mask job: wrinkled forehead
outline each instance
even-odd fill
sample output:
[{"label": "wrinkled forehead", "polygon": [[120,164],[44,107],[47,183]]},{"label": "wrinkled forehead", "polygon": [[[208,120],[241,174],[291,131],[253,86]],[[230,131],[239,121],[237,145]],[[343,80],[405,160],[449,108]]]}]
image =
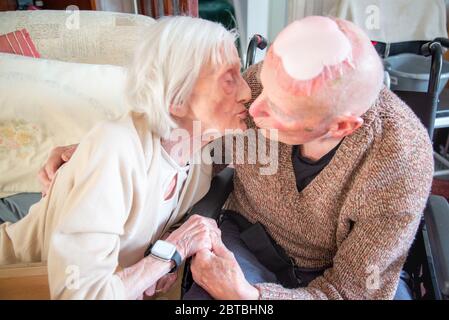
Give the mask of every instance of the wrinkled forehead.
[{"label": "wrinkled forehead", "polygon": [[291,91],[285,90],[283,86],[281,85],[273,72],[273,68],[267,65],[264,60],[260,74],[260,78],[259,80],[263,88],[264,99],[271,109],[282,109],[282,112],[291,115],[295,114],[301,110],[305,110],[312,106],[314,106],[316,102],[313,96],[292,94]]},{"label": "wrinkled forehead", "polygon": [[230,69],[234,69],[240,71],[241,66],[241,62],[236,48],[235,51],[230,52],[227,54],[222,56],[221,58],[214,61],[209,60],[202,68],[201,73],[204,76],[208,75],[211,76],[217,76],[225,72]]}]

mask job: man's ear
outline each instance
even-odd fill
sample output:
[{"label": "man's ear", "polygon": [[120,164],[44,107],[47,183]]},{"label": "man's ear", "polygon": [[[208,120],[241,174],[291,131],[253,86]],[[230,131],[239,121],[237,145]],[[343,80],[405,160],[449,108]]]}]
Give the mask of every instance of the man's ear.
[{"label": "man's ear", "polygon": [[338,116],[333,120],[329,130],[328,135],[333,138],[340,139],[350,135],[363,125],[363,119],[360,117],[352,115],[346,115],[342,116]]},{"label": "man's ear", "polygon": [[189,107],[185,104],[171,104],[169,108],[169,111],[172,116],[176,118],[183,118],[187,116],[189,109]]}]

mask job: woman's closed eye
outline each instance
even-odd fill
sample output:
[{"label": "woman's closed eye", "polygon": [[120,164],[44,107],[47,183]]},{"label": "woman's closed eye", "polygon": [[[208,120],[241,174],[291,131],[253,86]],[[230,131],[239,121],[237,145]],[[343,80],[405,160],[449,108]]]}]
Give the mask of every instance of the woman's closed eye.
[{"label": "woman's closed eye", "polygon": [[223,85],[224,91],[228,94],[232,93],[236,86],[236,80],[235,78],[231,72],[229,72],[225,74],[223,78]]},{"label": "woman's closed eye", "polygon": [[225,82],[229,84],[233,84],[235,83],[235,79],[233,75],[232,74],[228,72],[225,76],[224,81],[225,79]]}]

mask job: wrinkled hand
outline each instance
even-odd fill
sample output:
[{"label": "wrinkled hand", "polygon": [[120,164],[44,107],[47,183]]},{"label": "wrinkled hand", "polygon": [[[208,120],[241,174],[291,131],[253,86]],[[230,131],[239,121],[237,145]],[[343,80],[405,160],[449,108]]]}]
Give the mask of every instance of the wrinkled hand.
[{"label": "wrinkled hand", "polygon": [[[151,294],[158,293],[167,293],[170,289],[176,282],[178,278],[178,271],[173,273],[166,274],[166,275],[159,279],[154,287],[150,287],[149,290],[150,290],[146,295],[150,296],[151,290],[155,291]],[[170,232],[166,232],[161,238],[161,240],[167,240],[171,233]]]},{"label": "wrinkled hand", "polygon": [[147,289],[140,295],[135,299],[138,300],[144,300],[146,296],[147,297],[152,297],[156,292],[156,285],[153,285]]},{"label": "wrinkled hand", "polygon": [[192,260],[191,269],[194,281],[210,294],[214,299],[227,300],[255,300],[259,299],[259,291],[254,287],[248,283],[241,269],[232,252],[228,250],[222,242],[220,237],[213,240],[213,246],[212,251],[208,250],[202,250],[196,254]]},{"label": "wrinkled hand", "polygon": [[156,286],[155,291],[157,293],[167,293],[172,287],[176,282],[178,278],[178,276],[177,272],[175,272],[171,274],[167,274],[158,281]]},{"label": "wrinkled hand", "polygon": [[177,274],[176,272],[172,274],[167,274],[157,281],[157,283],[151,286],[144,291],[144,293],[136,300],[142,300],[146,297],[151,297],[159,293],[167,293],[170,289],[175,283],[177,279]]},{"label": "wrinkled hand", "polygon": [[47,161],[43,167],[39,170],[38,175],[39,182],[41,183],[42,189],[42,196],[46,195],[53,179],[57,170],[66,162],[71,158],[76,149],[78,145],[76,143],[75,145],[63,146],[54,148],[51,152]]},{"label": "wrinkled hand", "polygon": [[199,251],[205,249],[212,250],[212,237],[215,236],[221,237],[221,232],[218,227],[215,220],[197,215],[193,215],[182,225],[168,236],[166,240],[176,245],[178,252],[180,253],[183,260],[195,254]]}]

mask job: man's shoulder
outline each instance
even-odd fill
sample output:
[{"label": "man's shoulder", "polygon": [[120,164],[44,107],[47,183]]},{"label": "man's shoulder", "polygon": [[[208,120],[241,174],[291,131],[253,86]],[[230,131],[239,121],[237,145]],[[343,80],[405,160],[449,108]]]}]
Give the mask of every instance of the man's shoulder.
[{"label": "man's shoulder", "polygon": [[373,136],[373,143],[378,145],[378,149],[391,152],[391,156],[396,155],[407,156],[412,151],[419,153],[432,153],[432,147],[428,132],[414,112],[396,94],[385,88],[380,93],[374,107],[369,110],[365,116],[367,123],[367,132]]},{"label": "man's shoulder", "polygon": [[[433,175],[433,152],[432,145],[427,131],[410,108],[391,91],[384,88],[380,94],[376,103],[365,115],[365,124],[356,135],[361,138],[357,148],[364,149],[362,160],[358,164],[357,176],[359,182],[357,190],[373,198],[377,191],[381,192],[384,202],[393,202],[397,199],[407,197],[411,194],[427,197],[428,189],[431,183]],[[388,195],[382,191],[387,188],[391,188]]]},{"label": "man's shoulder", "polygon": [[383,89],[376,103],[364,116],[365,124],[352,136],[348,140],[356,143],[344,144],[350,148],[345,150],[344,155],[352,159],[357,155],[351,175],[352,183],[352,188],[349,193],[348,203],[355,203],[357,208],[364,207],[356,212],[368,216],[387,213],[396,214],[411,213],[417,220],[428,197],[433,176],[433,149],[428,133],[411,109],[390,90]]}]

